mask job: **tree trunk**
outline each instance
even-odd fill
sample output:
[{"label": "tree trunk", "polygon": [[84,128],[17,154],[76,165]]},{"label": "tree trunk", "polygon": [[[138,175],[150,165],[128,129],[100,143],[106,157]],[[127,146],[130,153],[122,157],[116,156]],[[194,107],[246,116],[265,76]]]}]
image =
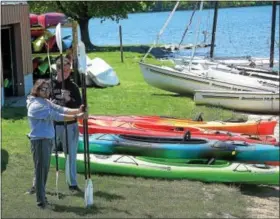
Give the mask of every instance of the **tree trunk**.
[{"label": "tree trunk", "polygon": [[86,48],[86,50],[92,50],[94,47],[90,40],[89,33],[88,29],[89,19],[81,19],[83,20],[79,20],[78,22],[80,26],[81,34],[81,39],[84,43]]}]

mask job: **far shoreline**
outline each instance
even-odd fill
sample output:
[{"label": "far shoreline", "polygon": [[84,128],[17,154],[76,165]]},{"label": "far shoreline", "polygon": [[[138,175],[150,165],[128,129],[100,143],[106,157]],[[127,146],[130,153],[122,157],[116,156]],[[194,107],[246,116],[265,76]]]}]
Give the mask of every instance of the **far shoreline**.
[{"label": "far shoreline", "polygon": [[[271,2],[270,4],[264,5],[252,5],[240,6],[224,7],[219,7],[218,10],[227,9],[241,8],[260,7],[265,7],[272,6]],[[156,13],[165,12],[169,12],[173,9],[165,9],[167,10],[155,11],[147,11],[131,13],[128,13],[128,15],[140,14],[147,13]],[[179,11],[193,11],[193,9],[177,9],[176,11],[178,12]],[[214,10],[214,8],[207,8],[203,9],[203,11],[210,10]],[[276,6],[280,6],[279,4]]]}]

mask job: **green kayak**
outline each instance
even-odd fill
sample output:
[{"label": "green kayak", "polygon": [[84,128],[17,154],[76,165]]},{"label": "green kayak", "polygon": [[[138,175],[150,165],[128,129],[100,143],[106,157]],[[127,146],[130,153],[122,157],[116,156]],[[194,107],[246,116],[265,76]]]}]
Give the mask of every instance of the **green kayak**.
[{"label": "green kayak", "polygon": [[[273,166],[249,164],[234,162],[230,162],[223,160],[215,160],[212,162],[207,160],[199,159],[188,160],[184,159],[168,159],[158,158],[138,157],[123,155],[105,155],[90,154],[91,169],[92,173],[104,173],[131,176],[172,179],[184,179],[211,182],[222,182],[241,183],[258,184],[279,185],[279,166]],[[84,172],[84,154],[77,154],[77,170],[80,174]],[[59,153],[59,169],[65,169],[65,157],[64,153]],[[52,154],[51,164],[55,167],[55,154]]]}]

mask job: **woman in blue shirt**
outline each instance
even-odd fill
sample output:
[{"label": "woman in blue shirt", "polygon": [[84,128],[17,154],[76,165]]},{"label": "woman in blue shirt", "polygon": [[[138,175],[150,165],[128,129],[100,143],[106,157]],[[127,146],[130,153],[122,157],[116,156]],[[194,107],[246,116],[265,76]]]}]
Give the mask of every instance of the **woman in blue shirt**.
[{"label": "woman in blue shirt", "polygon": [[27,98],[27,114],[31,131],[28,135],[30,139],[35,169],[35,181],[36,187],[37,205],[44,209],[47,203],[45,195],[45,188],[49,170],[51,154],[55,133],[53,122],[56,121],[72,121],[73,119],[84,118],[83,105],[77,109],[72,109],[60,106],[55,104],[48,100],[50,93],[50,85],[47,81],[43,79],[38,79],[35,83],[32,89],[31,93]]}]

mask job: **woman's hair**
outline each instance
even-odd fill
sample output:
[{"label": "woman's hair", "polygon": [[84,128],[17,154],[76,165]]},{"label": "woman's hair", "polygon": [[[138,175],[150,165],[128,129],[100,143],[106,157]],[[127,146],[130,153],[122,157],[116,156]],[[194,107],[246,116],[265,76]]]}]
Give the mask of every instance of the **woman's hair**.
[{"label": "woman's hair", "polygon": [[36,80],[36,81],[32,89],[31,90],[30,96],[31,95],[35,97],[38,97],[39,95],[39,89],[43,86],[41,85],[45,84],[49,85],[49,81],[48,81],[44,79],[40,79]]}]

